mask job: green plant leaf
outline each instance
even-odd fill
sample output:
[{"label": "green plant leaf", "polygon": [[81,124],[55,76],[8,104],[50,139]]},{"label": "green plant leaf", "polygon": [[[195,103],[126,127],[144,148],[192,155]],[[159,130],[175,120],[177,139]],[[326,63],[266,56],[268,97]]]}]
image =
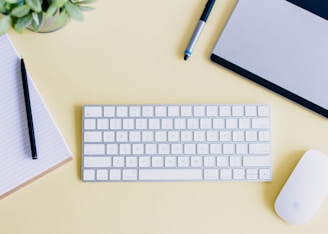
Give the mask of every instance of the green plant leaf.
[{"label": "green plant leaf", "polygon": [[10,24],[10,17],[8,16],[6,16],[1,19],[0,20],[0,35],[4,34],[7,30]]},{"label": "green plant leaf", "polygon": [[26,5],[21,5],[17,7],[12,10],[11,14],[12,16],[20,18],[24,16],[29,13],[30,9],[30,7]]},{"label": "green plant leaf", "polygon": [[19,2],[21,0],[6,0],[4,1],[11,4],[15,4]]},{"label": "green plant leaf", "polygon": [[65,5],[65,9],[66,9],[70,17],[78,21],[82,21],[84,18],[82,13],[78,6],[75,5],[70,2],[67,2]]},{"label": "green plant leaf", "polygon": [[32,15],[33,19],[32,23],[35,22],[38,26],[40,24],[39,15],[38,14],[40,13],[33,12]]},{"label": "green plant leaf", "polygon": [[42,24],[43,20],[43,13],[41,12],[39,13],[34,13],[32,14],[33,18],[32,23],[31,25],[33,30],[37,32],[37,30],[38,32]]},{"label": "green plant leaf", "polygon": [[81,11],[85,11],[86,12],[91,11],[95,9],[94,7],[84,6],[80,6],[79,4],[78,8],[79,7]]},{"label": "green plant leaf", "polygon": [[3,6],[2,7],[4,11],[2,11],[6,14],[10,14],[10,13],[12,10],[12,4],[5,2]]},{"label": "green plant leaf", "polygon": [[0,1],[0,11],[1,13],[5,13],[6,9],[5,8],[5,2],[4,1]]},{"label": "green plant leaf", "polygon": [[68,1],[69,0],[55,0],[54,2],[57,6],[59,8],[63,7]]},{"label": "green plant leaf", "polygon": [[47,11],[46,12],[45,17],[48,18],[52,16],[56,13],[59,8],[58,8],[56,3],[54,1],[49,7]]},{"label": "green plant leaf", "polygon": [[98,0],[83,0],[81,1],[73,1],[75,2],[79,4],[79,5],[84,4],[88,4],[96,2]]},{"label": "green plant leaf", "polygon": [[61,11],[58,18],[57,19],[55,23],[57,26],[60,25],[64,25],[69,22],[70,18],[67,11],[65,10],[67,9],[65,9]]},{"label": "green plant leaf", "polygon": [[40,12],[42,11],[41,2],[40,0],[26,0],[26,4],[34,11],[36,12]]},{"label": "green plant leaf", "polygon": [[33,18],[32,14],[29,14],[25,16],[21,18],[20,18],[15,22],[14,27],[14,28],[17,32],[22,33],[25,28],[30,25],[33,19]]}]

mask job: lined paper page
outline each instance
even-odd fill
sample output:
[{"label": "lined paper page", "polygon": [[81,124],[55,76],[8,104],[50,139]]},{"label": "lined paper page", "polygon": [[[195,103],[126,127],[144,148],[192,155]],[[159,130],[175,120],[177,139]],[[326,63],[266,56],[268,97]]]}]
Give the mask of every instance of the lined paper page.
[{"label": "lined paper page", "polygon": [[30,182],[70,160],[71,160],[71,153],[35,86],[28,74],[28,81],[36,142],[38,155],[38,160],[33,160],[31,156],[28,127],[25,106],[23,88],[20,67],[20,59],[7,34],[0,37],[0,199]]}]

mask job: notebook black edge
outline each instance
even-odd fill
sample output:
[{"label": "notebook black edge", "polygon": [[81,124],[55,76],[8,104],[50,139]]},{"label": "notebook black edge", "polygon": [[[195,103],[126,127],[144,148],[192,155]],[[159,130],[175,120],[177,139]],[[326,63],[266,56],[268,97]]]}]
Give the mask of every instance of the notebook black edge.
[{"label": "notebook black edge", "polygon": [[211,60],[216,63],[242,76],[260,85],[281,95],[282,96],[287,98],[313,111],[327,118],[328,118],[328,110],[320,106],[301,97],[275,84],[249,71],[228,61],[217,55],[212,53],[210,57]]}]

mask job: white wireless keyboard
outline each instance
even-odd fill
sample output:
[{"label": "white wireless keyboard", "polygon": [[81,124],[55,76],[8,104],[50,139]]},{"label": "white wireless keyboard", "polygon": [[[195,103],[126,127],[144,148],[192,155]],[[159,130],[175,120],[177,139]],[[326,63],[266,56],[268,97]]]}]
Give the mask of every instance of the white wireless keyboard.
[{"label": "white wireless keyboard", "polygon": [[219,181],[272,181],[271,155],[270,110],[269,105],[88,105],[83,107],[82,140],[82,177],[83,181]]}]

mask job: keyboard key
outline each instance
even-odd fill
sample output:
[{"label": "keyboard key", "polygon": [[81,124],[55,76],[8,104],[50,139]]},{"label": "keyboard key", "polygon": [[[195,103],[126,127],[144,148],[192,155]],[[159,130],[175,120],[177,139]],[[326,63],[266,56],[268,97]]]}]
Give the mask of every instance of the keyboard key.
[{"label": "keyboard key", "polygon": [[137,170],[133,169],[127,169],[123,170],[123,180],[126,181],[133,180],[137,180]]},{"label": "keyboard key", "polygon": [[142,109],[142,116],[145,117],[153,117],[154,115],[154,107],[152,106],[143,106]]},{"label": "keyboard key", "polygon": [[102,107],[100,106],[88,106],[90,107],[86,107],[84,110],[84,116],[87,117],[102,117]]},{"label": "keyboard key", "polygon": [[252,119],[252,128],[255,129],[268,129],[270,125],[269,122],[269,120],[267,119],[259,118],[256,118]]},{"label": "keyboard key", "polygon": [[249,153],[252,154],[269,154],[270,152],[270,148],[269,144],[249,144]]},{"label": "keyboard key", "polygon": [[219,115],[223,117],[226,117],[231,116],[231,107],[229,106],[220,106],[219,109]]},{"label": "keyboard key", "polygon": [[94,181],[96,178],[95,174],[95,170],[91,169],[84,169],[83,174],[83,180],[86,181]]},{"label": "keyboard key", "polygon": [[230,166],[233,167],[241,167],[242,165],[242,157],[238,156],[231,156],[230,159]]},{"label": "keyboard key", "polygon": [[155,141],[158,142],[166,142],[167,140],[167,132],[165,131],[156,131],[155,134]]},{"label": "keyboard key", "polygon": [[149,125],[149,129],[153,130],[156,129],[160,129],[160,119],[149,119],[148,123]]},{"label": "keyboard key", "polygon": [[108,119],[97,119],[97,129],[106,130],[109,128],[109,123]]},{"label": "keyboard key", "polygon": [[192,116],[192,107],[190,106],[182,106],[181,109],[181,116],[185,117],[189,117]]},{"label": "keyboard key", "polygon": [[87,142],[101,142],[102,140],[102,132],[98,131],[97,132],[93,131],[85,131],[84,134],[84,141]]},{"label": "keyboard key", "polygon": [[178,167],[189,167],[189,163],[190,157],[186,156],[179,156],[178,159]]},{"label": "keyboard key", "polygon": [[242,106],[233,106],[232,109],[232,116],[239,117],[244,115],[244,107]]},{"label": "keyboard key", "polygon": [[191,167],[201,167],[203,166],[203,162],[202,164],[203,158],[200,156],[194,156],[192,157],[191,158]]},{"label": "keyboard key", "polygon": [[139,167],[143,168],[148,167],[152,166],[151,165],[151,158],[147,156],[142,156],[140,157],[139,158]]},{"label": "keyboard key", "polygon": [[128,115],[128,107],[126,106],[118,106],[116,112],[117,117],[127,117]]},{"label": "keyboard key", "polygon": [[270,166],[271,163],[270,158],[271,157],[265,156],[247,156],[243,157],[243,166],[250,167],[261,167]]},{"label": "keyboard key", "polygon": [[119,151],[120,155],[126,155],[124,156],[129,155],[131,154],[131,145],[129,144],[120,144],[119,147]]},{"label": "keyboard key", "polygon": [[217,166],[220,167],[229,167],[229,159],[228,157],[224,157],[221,156],[217,157]]},{"label": "keyboard key", "polygon": [[205,116],[205,107],[203,106],[195,106],[194,109],[194,116],[198,117],[202,117]]},{"label": "keyboard key", "polygon": [[204,179],[207,180],[218,180],[219,176],[219,172],[218,169],[205,169],[204,172]]},{"label": "keyboard key", "polygon": [[270,141],[270,133],[267,131],[259,131],[259,141]]},{"label": "keyboard key", "polygon": [[176,131],[168,131],[168,141],[171,142],[179,142],[180,140],[180,132]]},{"label": "keyboard key", "polygon": [[187,122],[187,128],[190,129],[198,129],[199,127],[199,120],[197,119],[188,119]]},{"label": "keyboard key", "polygon": [[255,106],[246,106],[245,109],[245,116],[249,117],[253,117],[257,116],[257,107]]},{"label": "keyboard key", "polygon": [[239,180],[243,180],[245,177],[245,170],[243,169],[233,169],[233,179]]},{"label": "keyboard key", "polygon": [[258,115],[261,116],[269,116],[269,110],[268,106],[259,106],[258,109]]},{"label": "keyboard key", "polygon": [[163,167],[164,165],[164,158],[162,157],[154,156],[156,157],[152,157],[151,161],[152,161],[151,165],[153,165],[151,166],[155,168],[159,167]]},{"label": "keyboard key", "polygon": [[98,169],[96,172],[96,179],[99,181],[107,181],[109,177],[109,173],[107,169]]},{"label": "keyboard key", "polygon": [[232,178],[232,169],[221,169],[220,172],[220,179],[225,180],[231,180]]},{"label": "keyboard key", "polygon": [[210,117],[213,117],[218,116],[218,107],[216,106],[207,106],[206,111],[206,115]]},{"label": "keyboard key", "polygon": [[129,134],[129,141],[134,142],[140,142],[141,140],[141,132],[139,131],[130,131]]},{"label": "keyboard key", "polygon": [[165,167],[171,168],[175,168],[177,165],[177,161],[176,157],[171,156],[167,156],[166,158],[165,156]]},{"label": "keyboard key", "polygon": [[157,152],[157,144],[146,144],[145,147],[145,154],[148,155],[155,155]]},{"label": "keyboard key", "polygon": [[125,158],[123,157],[113,157],[113,167],[116,168],[121,168],[125,166]]},{"label": "keyboard key", "polygon": [[132,106],[128,109],[130,110],[130,117],[140,117],[141,115],[141,108],[138,106]]},{"label": "keyboard key", "polygon": [[104,117],[115,117],[116,115],[115,107],[113,106],[105,106],[104,109]]},{"label": "keyboard key", "polygon": [[160,124],[162,124],[162,128],[166,130],[173,129],[173,120],[171,119],[162,119],[162,123]]},{"label": "keyboard key", "polygon": [[216,165],[216,157],[211,156],[207,156],[205,157],[204,158],[204,167],[215,167]]},{"label": "keyboard key", "polygon": [[170,154],[170,144],[159,144],[158,147],[158,154],[161,155],[166,155]]},{"label": "keyboard key", "polygon": [[200,129],[211,129],[212,127],[212,123],[211,119],[201,119],[200,122]]},{"label": "keyboard key", "polygon": [[134,128],[134,120],[132,119],[123,119],[123,129],[128,130],[133,130]]},{"label": "keyboard key", "polygon": [[167,116],[167,111],[165,106],[156,106],[155,109],[155,116],[158,117],[163,117]]},{"label": "keyboard key", "polygon": [[122,123],[121,119],[110,119],[110,128],[114,130],[121,129],[122,129]]},{"label": "keyboard key", "polygon": [[186,127],[186,120],[184,119],[175,119],[174,122],[174,128],[177,129],[185,129]]},{"label": "keyboard key", "polygon": [[240,117],[239,122],[238,124],[240,129],[249,129],[251,125],[250,120],[251,119],[241,118]]},{"label": "keyboard key", "polygon": [[117,169],[111,169],[109,174],[110,180],[114,181],[118,181],[121,180],[121,170]]},{"label": "keyboard key", "polygon": [[229,129],[236,129],[238,125],[237,119],[227,119],[226,122],[226,128]]},{"label": "keyboard key", "polygon": [[183,144],[172,144],[171,147],[171,153],[174,155],[182,155],[183,153]]},{"label": "keyboard key", "polygon": [[200,169],[140,169],[139,172],[139,180],[144,181],[150,180],[161,181],[169,181],[186,180],[184,181],[193,180],[201,180],[202,178],[202,170]]},{"label": "keyboard key", "polygon": [[144,153],[144,145],[142,144],[133,144],[132,147],[132,154],[135,155],[143,155]]},{"label": "keyboard key", "polygon": [[206,136],[206,140],[209,142],[217,142],[218,140],[218,136],[219,136],[217,131],[207,131]]},{"label": "keyboard key", "polygon": [[168,109],[168,116],[171,117],[176,117],[180,115],[179,108],[178,106],[169,106]]},{"label": "keyboard key", "polygon": [[136,122],[136,129],[139,130],[143,130],[147,129],[147,119],[137,119]]},{"label": "keyboard key", "polygon": [[89,130],[97,129],[96,128],[96,120],[94,119],[85,119],[84,122],[84,129]]},{"label": "keyboard key", "polygon": [[84,157],[84,162],[83,160],[84,166],[84,167],[88,168],[103,167],[111,167],[111,157],[97,157],[91,156],[93,157]]},{"label": "keyboard key", "polygon": [[106,151],[108,155],[118,155],[118,153],[119,151],[118,152],[119,147],[118,149],[118,144],[107,144],[107,148]]},{"label": "keyboard key", "polygon": [[138,158],[136,157],[126,157],[126,167],[128,168],[132,168],[137,167],[138,163]]},{"label": "keyboard key", "polygon": [[271,170],[269,169],[260,169],[259,176],[260,179],[265,180],[271,180]]},{"label": "keyboard key", "polygon": [[222,153],[222,145],[220,144],[210,144],[210,154],[214,155],[218,155]]},{"label": "keyboard key", "polygon": [[114,142],[115,140],[115,132],[105,131],[104,133],[103,131],[104,139],[103,137],[104,141],[105,142]]},{"label": "keyboard key", "polygon": [[193,139],[193,132],[191,131],[182,131],[181,134],[181,141],[184,142],[191,142]]},{"label": "keyboard key", "polygon": [[104,155],[105,153],[105,145],[103,144],[85,144],[84,147],[84,154],[87,155]]}]

